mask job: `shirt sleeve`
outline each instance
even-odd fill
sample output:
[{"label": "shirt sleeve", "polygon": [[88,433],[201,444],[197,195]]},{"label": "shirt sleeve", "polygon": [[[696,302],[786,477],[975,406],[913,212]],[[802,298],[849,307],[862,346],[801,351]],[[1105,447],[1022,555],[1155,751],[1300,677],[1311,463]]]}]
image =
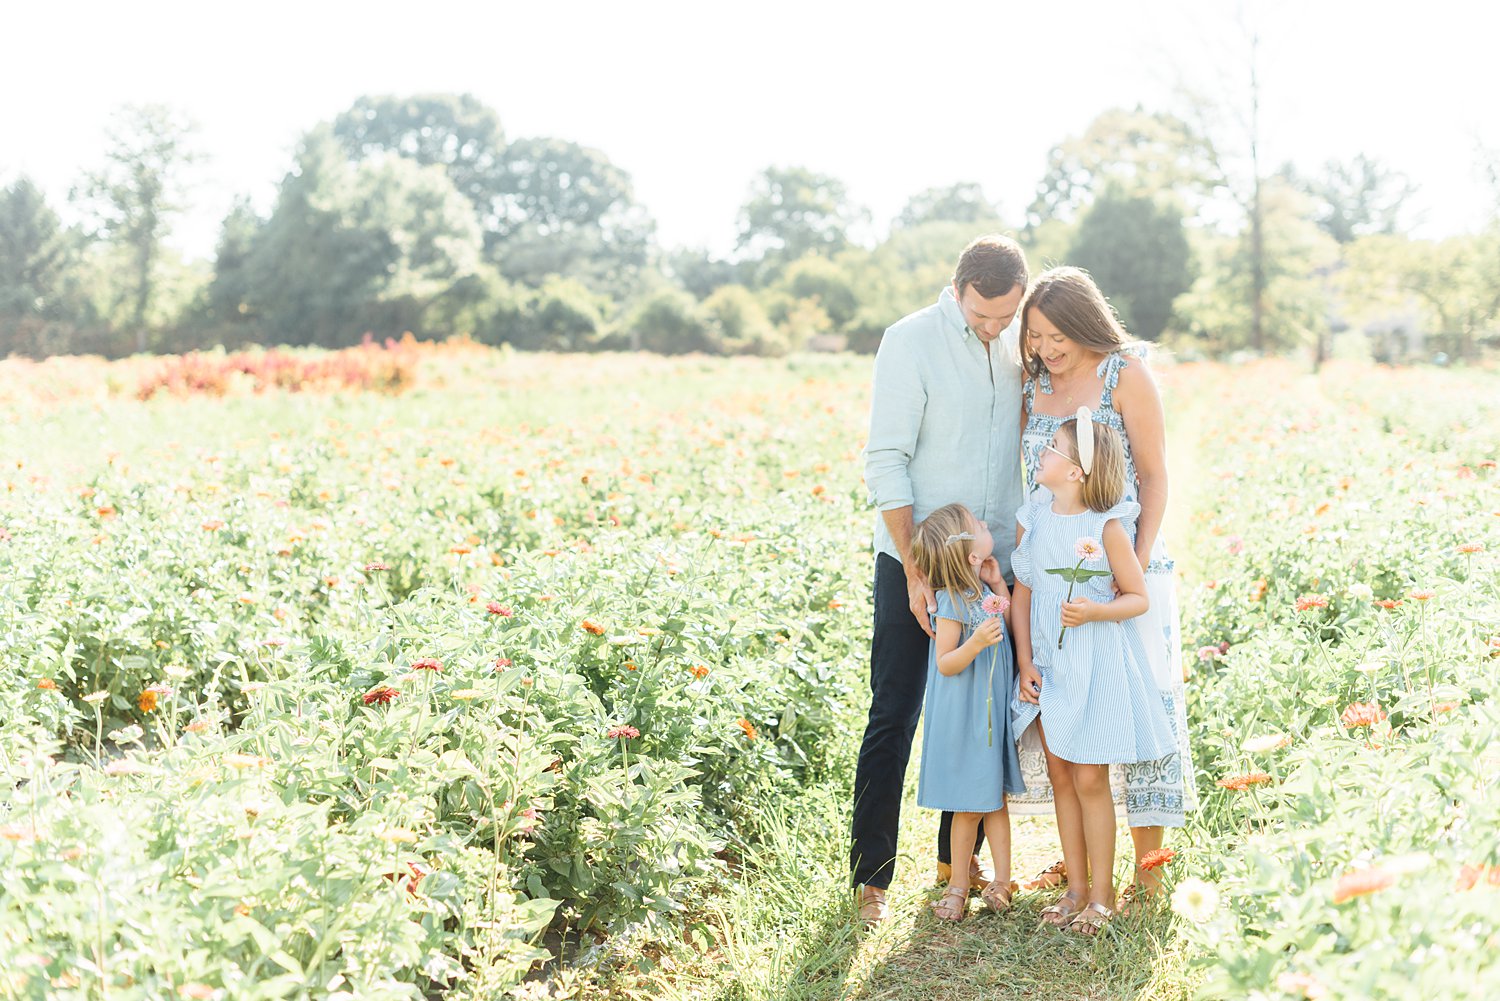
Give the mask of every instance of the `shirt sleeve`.
[{"label": "shirt sleeve", "polygon": [[919,435],[927,398],[921,376],[903,338],[887,336],[882,341],[875,360],[869,435],[865,451],[865,481],[873,502],[882,511],[909,506],[915,501],[908,467]]}]

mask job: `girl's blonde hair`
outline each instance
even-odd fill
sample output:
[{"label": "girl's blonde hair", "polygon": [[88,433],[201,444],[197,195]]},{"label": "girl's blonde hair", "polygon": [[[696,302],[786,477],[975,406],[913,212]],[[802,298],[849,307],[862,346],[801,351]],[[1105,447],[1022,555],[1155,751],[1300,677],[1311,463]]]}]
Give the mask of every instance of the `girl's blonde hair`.
[{"label": "girl's blonde hair", "polygon": [[977,600],[981,592],[981,583],[977,568],[969,560],[973,538],[971,527],[977,520],[963,504],[953,503],[937,509],[915,526],[912,543],[912,559],[917,570],[923,574],[934,590],[946,589],[966,617],[968,601]]},{"label": "girl's blonde hair", "polygon": [[[1093,426],[1093,453],[1092,470],[1084,474],[1081,496],[1083,503],[1090,509],[1097,512],[1105,512],[1120,502],[1124,495],[1126,484],[1126,463],[1122,438],[1114,428],[1094,421]],[[1077,419],[1064,422],[1059,428],[1057,437],[1062,448],[1077,463],[1080,456]]]}]

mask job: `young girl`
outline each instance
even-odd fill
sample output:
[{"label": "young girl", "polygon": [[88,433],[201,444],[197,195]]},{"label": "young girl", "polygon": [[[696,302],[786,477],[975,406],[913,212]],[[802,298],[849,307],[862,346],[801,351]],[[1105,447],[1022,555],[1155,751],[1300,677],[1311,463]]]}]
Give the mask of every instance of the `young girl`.
[{"label": "young girl", "polygon": [[[1139,505],[1123,500],[1126,465],[1122,440],[1111,426],[1095,423],[1087,408],[1080,408],[1076,419],[1063,423],[1043,453],[1034,479],[1049,490],[1018,510],[1018,539],[1013,561],[1016,583],[1014,616],[1019,677],[1014,728],[1018,735],[1034,722],[1043,741],[1069,890],[1041,913],[1044,923],[1091,935],[1114,913],[1113,863],[1116,831],[1108,765],[1158,759],[1175,749],[1174,735],[1148,668],[1137,630],[1124,624],[1148,609],[1144,577],[1127,524],[1133,524]],[[1067,578],[1045,571],[1056,568],[1074,569],[1090,550],[1082,568],[1112,571],[1117,597],[1108,576],[1094,577],[1071,586]]]},{"label": "young girl", "polygon": [[[970,858],[981,819],[993,854],[995,878],[980,893],[986,905],[997,912],[1010,906],[1010,824],[1005,808],[1006,793],[1024,793],[1008,708],[1014,687],[1012,651],[1007,636],[1009,594],[993,552],[993,539],[987,527],[960,503],[937,509],[913,529],[912,559],[936,592],[935,637],[929,647],[918,802],[921,807],[954,812],[951,834],[952,859]],[[954,866],[950,883],[933,909],[940,919],[955,921],[966,916],[970,876],[965,866]]]}]

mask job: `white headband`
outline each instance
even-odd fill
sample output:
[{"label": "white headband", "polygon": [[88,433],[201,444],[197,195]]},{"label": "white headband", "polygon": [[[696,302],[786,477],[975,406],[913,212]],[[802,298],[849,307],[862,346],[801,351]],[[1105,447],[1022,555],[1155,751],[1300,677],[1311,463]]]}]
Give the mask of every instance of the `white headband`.
[{"label": "white headband", "polygon": [[1083,406],[1078,409],[1076,416],[1077,425],[1076,427],[1080,465],[1086,477],[1091,473],[1094,457],[1094,432],[1091,412],[1088,407]]}]

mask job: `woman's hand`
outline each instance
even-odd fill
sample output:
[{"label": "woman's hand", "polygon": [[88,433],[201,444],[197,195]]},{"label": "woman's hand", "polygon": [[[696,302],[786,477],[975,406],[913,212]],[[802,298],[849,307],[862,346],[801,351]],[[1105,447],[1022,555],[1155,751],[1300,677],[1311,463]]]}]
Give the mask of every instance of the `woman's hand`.
[{"label": "woman's hand", "polygon": [[983,620],[975,629],[969,641],[981,650],[990,647],[998,643],[1003,639],[1004,633],[1003,621],[998,617],[990,617]]},{"label": "woman's hand", "polygon": [[1040,674],[1032,664],[1027,663],[1019,666],[1019,697],[1022,702],[1033,704],[1039,704],[1040,689],[1042,684]]},{"label": "woman's hand", "polygon": [[1061,620],[1064,627],[1072,628],[1095,620],[1099,609],[1097,604],[1085,597],[1080,596],[1071,601],[1063,603],[1061,607]]}]

